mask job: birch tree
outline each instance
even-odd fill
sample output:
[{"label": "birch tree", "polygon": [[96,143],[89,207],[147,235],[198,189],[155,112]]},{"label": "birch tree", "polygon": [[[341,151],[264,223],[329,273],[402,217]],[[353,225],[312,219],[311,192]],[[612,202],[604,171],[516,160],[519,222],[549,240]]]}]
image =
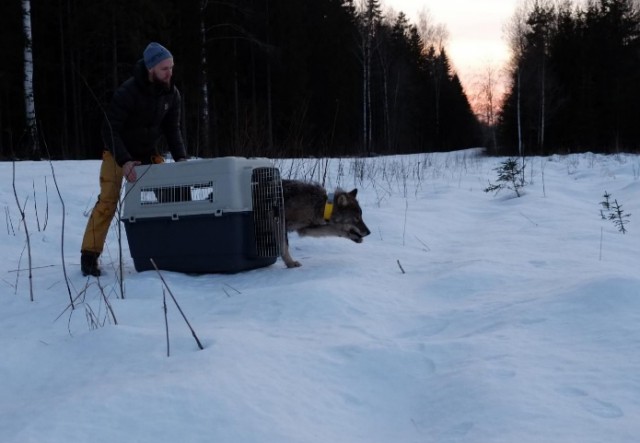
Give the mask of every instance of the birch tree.
[{"label": "birch tree", "polygon": [[33,59],[33,50],[31,20],[31,7],[30,0],[22,0],[23,31],[24,37],[24,91],[25,113],[25,146],[27,155],[34,159],[39,159],[39,152],[34,94],[33,81],[34,68]]},{"label": "birch tree", "polygon": [[423,50],[433,84],[433,90],[435,99],[433,104],[434,106],[436,141],[437,145],[441,143],[441,101],[443,84],[448,80],[449,73],[446,64],[442,62],[447,60],[444,49],[449,36],[448,30],[444,24],[436,24],[427,9],[420,12],[418,28],[419,34],[423,43]]},{"label": "birch tree", "polygon": [[380,65],[380,71],[382,86],[382,109],[383,117],[382,121],[383,125],[382,131],[384,138],[384,151],[388,150],[392,145],[391,134],[391,106],[389,93],[391,80],[391,70],[394,59],[393,48],[391,47],[392,39],[391,40],[392,25],[388,23],[384,23],[383,25],[378,27],[378,32],[383,34],[377,53]]},{"label": "birch tree", "polygon": [[539,0],[534,0],[533,9],[529,15],[527,22],[529,29],[527,35],[529,51],[531,52],[538,79],[537,132],[537,139],[538,149],[540,153],[544,153],[545,135],[545,125],[547,118],[547,61],[549,49],[549,42],[555,14],[553,5],[548,2],[544,2]]},{"label": "birch tree", "polygon": [[202,144],[203,148],[204,154],[212,154],[217,157],[218,152],[213,152],[210,143],[210,118],[209,111],[207,63],[206,52],[206,39],[205,12],[207,5],[207,0],[200,0],[199,8],[200,18],[200,26],[199,30],[201,47],[200,48],[200,96],[199,119],[199,135],[198,142]]},{"label": "birch tree", "polygon": [[362,92],[363,146],[364,153],[370,154],[372,147],[372,87],[371,76],[373,60],[374,44],[375,31],[381,15],[380,9],[379,0],[363,0],[361,7],[361,29],[362,65],[363,69],[362,74]]},{"label": "birch tree", "polygon": [[526,48],[526,30],[527,28],[526,19],[528,7],[528,2],[524,1],[517,9],[506,28],[506,34],[511,50],[512,56],[513,70],[515,71],[516,107],[518,143],[518,152],[521,157],[524,155],[523,149],[522,132],[522,71],[522,62]]},{"label": "birch tree", "polygon": [[497,149],[496,124],[496,116],[500,106],[498,94],[499,75],[495,67],[489,64],[485,68],[478,86],[477,87],[477,96],[476,109],[479,113],[479,118],[485,123],[488,133],[489,141],[494,154]]}]

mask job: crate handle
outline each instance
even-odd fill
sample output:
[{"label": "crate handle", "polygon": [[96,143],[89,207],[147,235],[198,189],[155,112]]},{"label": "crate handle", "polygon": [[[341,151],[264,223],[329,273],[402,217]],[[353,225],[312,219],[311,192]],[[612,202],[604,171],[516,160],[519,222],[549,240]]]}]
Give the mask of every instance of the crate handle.
[{"label": "crate handle", "polygon": [[178,214],[174,213],[173,215],[172,213],[171,219],[172,221],[176,221],[180,219],[179,218]]}]

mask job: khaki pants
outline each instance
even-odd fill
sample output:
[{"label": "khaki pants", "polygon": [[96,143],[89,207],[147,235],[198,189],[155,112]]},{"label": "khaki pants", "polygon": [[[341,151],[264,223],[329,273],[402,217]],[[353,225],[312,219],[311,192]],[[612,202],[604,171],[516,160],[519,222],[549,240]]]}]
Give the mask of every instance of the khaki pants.
[{"label": "khaki pants", "polygon": [[[82,242],[81,251],[94,252],[99,254],[102,252],[111,222],[117,210],[123,176],[122,168],[117,165],[114,158],[110,152],[104,150],[100,172],[100,193],[97,201],[92,211],[87,224]],[[162,163],[164,160],[160,155],[152,157],[151,163]]]}]

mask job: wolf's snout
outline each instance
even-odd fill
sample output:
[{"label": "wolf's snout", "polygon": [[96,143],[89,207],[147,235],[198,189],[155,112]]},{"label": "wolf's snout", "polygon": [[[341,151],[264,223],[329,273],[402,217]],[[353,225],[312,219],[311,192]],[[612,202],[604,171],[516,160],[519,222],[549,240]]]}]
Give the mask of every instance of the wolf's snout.
[{"label": "wolf's snout", "polygon": [[351,229],[349,233],[349,238],[353,241],[357,243],[362,243],[363,241],[363,237],[368,236],[370,233],[369,229],[365,226],[364,229],[360,229],[356,228]]},{"label": "wolf's snout", "polygon": [[367,226],[362,223],[362,226],[358,226],[358,232],[361,237],[365,237],[371,234],[371,233]]}]

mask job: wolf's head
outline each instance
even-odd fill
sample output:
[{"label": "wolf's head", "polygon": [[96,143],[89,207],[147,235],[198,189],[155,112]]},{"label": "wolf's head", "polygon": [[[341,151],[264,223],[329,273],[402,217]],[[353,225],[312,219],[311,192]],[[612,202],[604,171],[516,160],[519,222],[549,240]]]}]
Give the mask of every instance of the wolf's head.
[{"label": "wolf's head", "polygon": [[362,210],[356,198],[357,193],[357,189],[347,192],[338,189],[335,194],[333,211],[329,220],[329,223],[340,230],[341,236],[348,238],[357,243],[361,243],[364,237],[370,234],[370,231],[362,219]]}]

